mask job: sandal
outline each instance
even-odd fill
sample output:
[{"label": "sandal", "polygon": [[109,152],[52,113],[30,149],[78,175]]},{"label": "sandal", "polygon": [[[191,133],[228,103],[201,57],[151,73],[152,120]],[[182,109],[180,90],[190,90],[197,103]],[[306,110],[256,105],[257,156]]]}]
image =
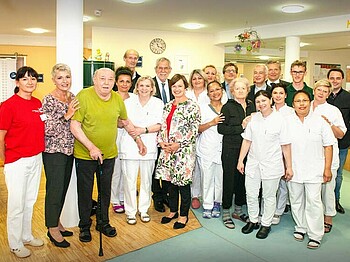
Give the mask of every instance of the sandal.
[{"label": "sandal", "polygon": [[332,224],[326,223],[325,221],[324,226],[324,233],[330,233],[332,229]]},{"label": "sandal", "polygon": [[128,216],[126,218],[128,224],[131,225],[135,225],[136,223],[136,217]]},{"label": "sandal", "polygon": [[149,215],[147,214],[149,213],[139,213],[140,218],[142,222],[146,223],[150,221],[151,220]]},{"label": "sandal", "polygon": [[305,233],[295,231],[293,234],[295,240],[301,242],[304,240]]},{"label": "sandal", "polygon": [[239,214],[233,213],[232,212],[232,217],[235,219],[237,219],[243,222],[247,223],[251,220],[249,220],[249,216],[245,214],[237,215]]},{"label": "sandal", "polygon": [[228,212],[223,212],[223,217],[222,215],[224,225],[228,228],[230,229],[234,229],[235,227],[235,225],[233,221],[230,216],[230,213]]},{"label": "sandal", "polygon": [[321,243],[318,241],[311,239],[310,239],[307,245],[307,248],[311,249],[315,249],[319,248]]}]

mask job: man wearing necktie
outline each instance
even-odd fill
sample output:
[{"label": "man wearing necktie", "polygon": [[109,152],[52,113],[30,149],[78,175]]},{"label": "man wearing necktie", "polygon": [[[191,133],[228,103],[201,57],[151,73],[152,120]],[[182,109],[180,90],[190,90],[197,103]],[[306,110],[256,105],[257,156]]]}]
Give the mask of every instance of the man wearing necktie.
[{"label": "man wearing necktie", "polygon": [[[165,104],[174,99],[174,97],[171,91],[168,78],[170,73],[172,69],[170,60],[164,57],[160,57],[162,58],[157,59],[155,69],[156,75],[153,79],[155,83],[156,92],[155,97],[162,99],[163,103]],[[153,172],[152,185],[152,191],[153,195],[152,196],[155,210],[159,212],[165,212],[164,204],[168,205],[168,198],[167,181],[163,180],[155,179]],[[160,146],[158,149],[158,157],[160,152]]]},{"label": "man wearing necktie", "polygon": [[281,65],[279,61],[277,60],[269,60],[266,64],[266,65],[268,69],[266,84],[267,86],[271,87],[271,89],[277,84],[281,84],[282,86],[287,87],[290,83],[280,79],[281,75]]}]

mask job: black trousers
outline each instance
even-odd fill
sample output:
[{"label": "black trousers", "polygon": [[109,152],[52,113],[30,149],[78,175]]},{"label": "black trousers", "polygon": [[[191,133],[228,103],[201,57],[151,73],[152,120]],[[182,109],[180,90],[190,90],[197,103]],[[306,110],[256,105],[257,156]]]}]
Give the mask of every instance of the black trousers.
[{"label": "black trousers", "polygon": [[99,172],[98,163],[96,160],[84,160],[76,158],[75,159],[77,177],[78,207],[80,219],[79,223],[79,227],[82,229],[90,228],[92,222],[90,216],[92,205],[92,196],[94,180],[94,174],[96,173],[98,188],[101,182],[101,205],[102,221],[99,221],[99,211],[96,215],[97,219],[97,224],[104,225],[109,223],[109,218],[108,211],[110,202],[111,192],[111,181],[115,162],[115,158],[109,159],[104,159],[102,166],[103,174],[101,177]]},{"label": "black trousers", "polygon": [[155,178],[155,173],[158,159],[160,154],[161,149],[162,148],[158,147],[158,153],[156,162],[154,170],[152,176],[152,197],[154,202],[161,202],[168,201],[168,189],[169,185],[168,185],[170,182],[164,180],[158,179]]},{"label": "black trousers", "polygon": [[187,217],[189,212],[191,200],[191,190],[190,185],[182,186],[178,186],[171,183],[170,182],[168,187],[169,195],[169,200],[170,212],[178,212],[179,204],[179,193],[181,197],[180,212],[180,216],[185,216]]},{"label": "black trousers", "polygon": [[69,156],[62,153],[49,153],[43,152],[43,162],[45,171],[46,179],[45,211],[45,223],[46,227],[57,227],[61,213],[65,200],[66,195],[68,188],[70,182],[73,164],[73,155]]},{"label": "black trousers", "polygon": [[231,148],[223,147],[222,151],[222,155],[223,179],[223,194],[222,205],[223,209],[229,209],[232,205],[233,194],[235,193],[235,205],[241,206],[246,204],[245,178],[245,176],[240,173],[237,169],[237,165],[240,151],[240,148]]}]

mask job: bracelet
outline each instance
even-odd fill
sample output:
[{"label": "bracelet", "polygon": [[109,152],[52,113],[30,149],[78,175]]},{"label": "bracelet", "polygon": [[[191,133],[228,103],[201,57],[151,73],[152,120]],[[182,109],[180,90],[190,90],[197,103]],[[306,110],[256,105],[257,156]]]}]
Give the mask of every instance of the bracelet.
[{"label": "bracelet", "polygon": [[145,133],[148,134],[149,132],[148,128],[146,126],[145,128]]},{"label": "bracelet", "polygon": [[134,139],[135,143],[139,137],[140,139],[140,136],[138,134]]}]

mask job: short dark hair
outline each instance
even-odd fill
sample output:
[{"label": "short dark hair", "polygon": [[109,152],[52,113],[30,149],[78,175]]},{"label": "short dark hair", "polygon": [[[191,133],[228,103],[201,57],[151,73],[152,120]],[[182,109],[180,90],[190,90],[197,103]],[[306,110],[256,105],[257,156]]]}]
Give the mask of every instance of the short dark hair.
[{"label": "short dark hair", "polygon": [[22,78],[25,77],[26,73],[28,73],[28,76],[35,77],[37,80],[38,78],[38,74],[36,70],[31,67],[26,66],[22,66],[24,67],[19,68],[16,74],[16,76],[15,80],[17,80],[17,81]]},{"label": "short dark hair", "polygon": [[254,99],[254,103],[256,99],[256,98],[260,96],[261,95],[267,97],[269,99],[271,99],[272,98],[271,93],[265,90],[260,90],[255,94]]},{"label": "short dark hair", "polygon": [[285,87],[284,85],[280,83],[276,83],[272,88],[271,91],[271,95],[274,89],[280,87],[278,88],[283,88],[286,95],[287,93],[286,85]]},{"label": "short dark hair", "polygon": [[215,83],[217,84],[222,88],[223,88],[220,82],[216,80],[212,80],[214,81],[208,83],[207,86],[207,91],[211,85]]},{"label": "short dark hair", "polygon": [[236,72],[238,75],[238,66],[235,64],[230,62],[230,63],[225,64],[223,68],[223,73],[224,75],[225,71],[227,68],[228,67],[232,66],[235,67]]},{"label": "short dark hair", "polygon": [[331,72],[340,72],[343,80],[344,78],[344,73],[342,69],[338,68],[333,68],[329,70],[327,74],[327,78],[329,79],[329,76]]},{"label": "short dark hair", "polygon": [[311,100],[311,95],[307,92],[303,90],[299,90],[295,93],[294,93],[292,101],[294,102],[295,97],[296,95],[301,93],[307,95],[308,98],[311,102],[312,98]]},{"label": "short dark hair", "polygon": [[130,76],[131,80],[132,79],[132,75],[133,75],[131,71],[128,67],[122,66],[120,68],[119,66],[116,70],[115,75],[116,82],[117,81],[119,76],[122,75],[126,75]]},{"label": "short dark hair", "polygon": [[176,74],[170,79],[169,86],[172,87],[177,81],[182,80],[183,80],[185,87],[185,89],[187,89],[189,85],[187,80],[185,76],[180,74]]}]

